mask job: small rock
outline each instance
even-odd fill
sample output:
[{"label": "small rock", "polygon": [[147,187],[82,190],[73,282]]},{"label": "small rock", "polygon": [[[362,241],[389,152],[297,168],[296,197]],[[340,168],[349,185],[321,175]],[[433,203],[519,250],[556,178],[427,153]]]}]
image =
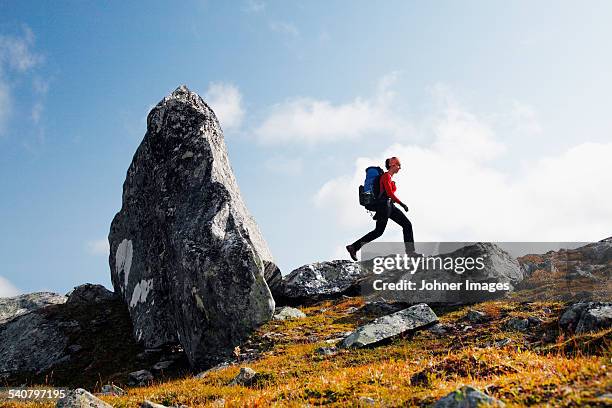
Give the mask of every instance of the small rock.
[{"label": "small rock", "polygon": [[281,320],[301,318],[305,318],[307,316],[303,312],[298,309],[291,307],[285,306],[283,307],[276,308],[274,315],[274,320]]},{"label": "small rock", "polygon": [[507,327],[511,329],[523,332],[527,330],[529,326],[529,319],[513,318],[506,323],[506,327]]},{"label": "small rock", "polygon": [[463,332],[465,332],[471,330],[473,327],[470,325],[465,325],[463,328]]},{"label": "small rock", "polygon": [[73,390],[69,390],[64,398],[59,399],[56,404],[56,408],[112,408],[111,405],[103,401],[87,391],[81,388],[78,388]]},{"label": "small rock", "polygon": [[505,338],[494,342],[494,345],[497,347],[502,347],[508,344],[512,341],[510,338]]},{"label": "small rock", "polygon": [[212,407],[215,408],[221,408],[225,407],[226,401],[225,403],[225,399],[221,398],[214,401],[213,400]]},{"label": "small rock", "polygon": [[481,391],[470,386],[464,386],[450,393],[436,402],[433,406],[433,408],[469,408],[483,406],[504,407],[505,405],[503,402],[485,394]]},{"label": "small rock", "polygon": [[248,367],[242,367],[239,373],[228,385],[240,385],[247,386],[251,384],[255,378],[258,373],[252,369]]},{"label": "small rock", "polygon": [[140,408],[169,408],[166,406],[161,404],[155,403],[151,401],[147,400],[146,400],[141,403]]},{"label": "small rock", "polygon": [[448,324],[438,323],[426,329],[429,331],[439,336],[445,335],[453,330],[453,326]]},{"label": "small rock", "polygon": [[160,371],[168,369],[169,367],[175,363],[175,361],[170,360],[168,361],[160,361],[155,364],[152,368],[155,371]]},{"label": "small rock", "polygon": [[134,385],[141,386],[146,384],[153,380],[153,376],[151,372],[147,370],[140,370],[133,372],[129,373],[128,378],[128,385]]},{"label": "small rock", "polygon": [[126,394],[125,390],[113,384],[107,384],[103,386],[102,386],[100,395],[104,395],[121,396]]},{"label": "small rock", "polygon": [[418,329],[422,327],[438,321],[438,318],[427,304],[422,303],[416,305],[389,315],[378,318],[370,323],[360,327],[343,340],[341,344],[342,348],[356,347],[357,348],[375,344],[409,331]]},{"label": "small rock", "polygon": [[552,312],[552,310],[551,309],[547,307],[543,307],[542,309],[543,313],[547,314],[551,314]]},{"label": "small rock", "polygon": [[363,397],[359,397],[359,404],[362,406],[372,406],[376,404],[376,400],[370,397],[366,397],[362,396]]},{"label": "small rock", "polygon": [[325,355],[329,356],[334,355],[337,353],[337,348],[335,347],[320,347],[315,350],[315,352],[318,354]]},{"label": "small rock", "polygon": [[539,317],[530,316],[529,318],[528,316],[528,321],[529,327],[533,327],[541,325],[543,323],[542,319],[538,318]]},{"label": "small rock", "polygon": [[488,317],[486,313],[476,310],[472,309],[470,310],[469,310],[467,314],[467,318],[470,322],[475,323],[480,323],[486,321]]}]

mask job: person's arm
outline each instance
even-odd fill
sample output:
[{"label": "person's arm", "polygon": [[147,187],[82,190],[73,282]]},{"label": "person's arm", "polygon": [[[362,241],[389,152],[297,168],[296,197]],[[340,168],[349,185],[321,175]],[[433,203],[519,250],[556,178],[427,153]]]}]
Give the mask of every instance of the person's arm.
[{"label": "person's arm", "polygon": [[388,197],[389,197],[395,202],[399,204],[401,204],[401,202],[394,193],[392,189],[391,182],[391,178],[388,173],[385,173],[381,178],[381,183]]},{"label": "person's arm", "polygon": [[399,204],[404,210],[404,211],[408,212],[408,206],[403,203],[394,193],[391,184],[391,178],[388,173],[385,173],[381,178],[381,182],[386,193],[388,197],[389,197],[395,202]]}]

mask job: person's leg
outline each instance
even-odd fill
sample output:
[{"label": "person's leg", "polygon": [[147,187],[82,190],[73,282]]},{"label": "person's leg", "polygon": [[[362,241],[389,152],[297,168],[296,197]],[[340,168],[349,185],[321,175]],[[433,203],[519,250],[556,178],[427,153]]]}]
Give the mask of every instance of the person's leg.
[{"label": "person's leg", "polygon": [[381,207],[377,210],[376,217],[376,225],[375,229],[366,234],[362,237],[350,245],[357,251],[365,244],[374,240],[378,238],[383,234],[387,224],[388,220],[387,212],[386,207]]},{"label": "person's leg", "polygon": [[415,252],[413,232],[412,225],[408,218],[397,208],[394,205],[390,215],[391,219],[402,227],[403,231],[403,236],[405,245],[406,253],[411,253]]}]

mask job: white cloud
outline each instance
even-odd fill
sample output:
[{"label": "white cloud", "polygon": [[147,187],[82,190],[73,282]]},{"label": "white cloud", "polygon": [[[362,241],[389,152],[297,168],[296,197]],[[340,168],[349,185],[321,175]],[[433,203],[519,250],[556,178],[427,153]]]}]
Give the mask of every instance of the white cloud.
[{"label": "white cloud", "polygon": [[242,95],[236,86],[230,83],[216,82],[210,83],[205,95],[205,100],[211,107],[217,116],[223,129],[227,129],[238,128],[242,122],[244,111],[242,107]]},{"label": "white cloud", "polygon": [[273,31],[293,37],[299,37],[300,33],[297,27],[293,24],[288,22],[280,21],[269,21],[269,28]]},{"label": "white cloud", "polygon": [[86,247],[88,252],[93,255],[103,255],[108,256],[110,252],[109,244],[107,239],[100,239],[87,242]]},{"label": "white cloud", "polygon": [[393,73],[382,78],[379,82],[376,94],[371,98],[356,98],[352,101],[341,104],[334,104],[328,101],[309,98],[295,98],[273,106],[269,114],[255,131],[255,135],[261,143],[270,144],[317,144],[360,139],[365,135],[379,134],[392,135],[398,135],[412,132],[411,125],[392,109],[396,92],[392,88],[398,74]]},{"label": "white cloud", "polygon": [[33,52],[31,48],[34,42],[34,35],[32,31],[28,26],[23,26],[24,34],[22,37],[0,35],[0,64],[4,65],[21,72],[27,71],[43,61],[43,57],[40,55]]},{"label": "white cloud", "polygon": [[22,292],[17,288],[9,281],[5,278],[1,276],[0,277],[0,297],[10,297],[18,295]]},{"label": "white cloud", "polygon": [[[34,52],[33,47],[35,38],[31,28],[23,25],[23,36],[0,35],[0,136],[4,133],[10,116],[13,111],[13,100],[11,92],[11,77],[14,75],[20,75],[42,63],[43,59],[42,55]],[[32,110],[32,118],[35,123],[38,123],[42,109],[42,102],[37,99]],[[38,85],[34,83],[35,90]],[[45,91],[49,88],[47,84]],[[39,128],[38,132],[40,135],[41,131]]]},{"label": "white cloud", "polygon": [[[356,186],[363,183],[364,169],[371,165],[382,165],[386,157],[397,156],[402,160],[402,169],[394,178],[398,187],[397,195],[410,207],[409,217],[413,223],[416,241],[592,241],[611,236],[612,214],[612,191],[609,187],[612,183],[612,143],[582,143],[556,155],[549,155],[531,160],[520,169],[518,164],[511,169],[502,171],[496,168],[492,159],[502,157],[506,149],[498,139],[495,124],[487,124],[477,116],[463,109],[450,99],[435,120],[428,121],[429,131],[434,137],[432,142],[424,146],[394,143],[372,156],[356,159],[354,173],[342,175],[325,183],[313,198],[317,207],[335,211],[332,217],[348,238],[335,244],[342,247],[372,229],[374,224],[359,205],[356,195]],[[385,240],[401,240],[400,230],[393,222],[390,231],[385,234]],[[514,116],[520,121],[524,116]]]}]

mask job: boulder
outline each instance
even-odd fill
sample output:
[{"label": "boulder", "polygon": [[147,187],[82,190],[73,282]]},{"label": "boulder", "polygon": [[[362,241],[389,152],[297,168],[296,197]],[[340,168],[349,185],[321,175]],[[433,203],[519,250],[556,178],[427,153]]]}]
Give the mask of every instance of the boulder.
[{"label": "boulder", "polygon": [[56,404],[56,408],[112,408],[112,405],[108,404],[82,388],[78,388],[73,390],[69,390],[66,395],[66,396],[58,400]]},{"label": "boulder", "polygon": [[0,325],[0,379],[6,384],[55,384],[72,387],[98,387],[100,376],[108,379],[119,372],[119,376],[138,367],[133,367],[136,354],[142,350],[132,338],[132,327],[127,308],[123,302],[113,297],[106,300],[101,300],[94,296],[87,301],[80,297],[73,297],[75,301],[48,305],[18,316]]},{"label": "boulder", "polygon": [[15,317],[46,306],[54,304],[61,304],[66,302],[66,296],[50,292],[36,292],[10,297],[0,297],[0,325]]},{"label": "boulder", "polygon": [[18,373],[41,373],[68,359],[69,355],[67,349],[69,339],[65,329],[70,325],[79,325],[75,322],[59,322],[44,315],[36,312],[32,312],[19,316],[0,326],[0,375],[8,376]]},{"label": "boulder", "polygon": [[360,327],[352,333],[341,342],[340,347],[345,348],[359,348],[373,345],[392,338],[406,332],[415,330],[439,321],[436,315],[427,304],[418,304],[392,314],[378,318],[370,323]]},{"label": "boulder", "polygon": [[207,366],[219,360],[219,355],[228,355],[255,327],[272,318],[275,304],[265,278],[278,279],[277,269],[269,249],[255,221],[246,208],[230,165],[221,127],[214,113],[201,97],[183,85],[155,106],[148,115],[146,133],[131,162],[123,187],[122,208],[113,219],[109,233],[111,278],[115,291],[129,307],[135,338],[149,348],[178,342],[183,346],[192,367]]},{"label": "boulder", "polygon": [[450,393],[436,402],[431,408],[470,408],[483,406],[492,407],[504,407],[505,405],[503,402],[493,397],[486,395],[481,391],[471,386],[464,386]]},{"label": "boulder", "polygon": [[149,384],[154,378],[151,372],[147,370],[137,370],[139,371],[132,372],[128,374],[128,385],[132,385],[141,386]]},{"label": "boulder", "polygon": [[612,302],[580,302],[569,306],[560,317],[559,321],[559,325],[562,329],[578,333],[582,333],[604,329],[612,327]]},{"label": "boulder", "polygon": [[279,302],[291,304],[306,303],[315,302],[320,300],[337,298],[349,292],[357,286],[359,278],[362,276],[362,269],[359,263],[346,260],[331,260],[333,261],[319,262],[304,265],[294,270],[284,277],[280,283],[275,287],[274,296]]},{"label": "boulder", "polygon": [[68,297],[66,302],[70,304],[83,304],[100,303],[114,299],[114,293],[105,288],[103,285],[87,283],[76,287],[66,295]]},{"label": "boulder", "polygon": [[255,379],[258,373],[249,367],[241,367],[239,374],[228,384],[231,385],[240,385],[247,386],[251,384]]},{"label": "boulder", "polygon": [[[482,243],[467,244],[453,251],[432,256],[414,256],[405,261],[403,252],[377,256],[367,261],[362,261],[364,277],[360,281],[360,293],[368,300],[384,299],[388,301],[403,302],[411,304],[421,303],[436,304],[471,304],[502,297],[515,288],[525,278],[525,272],[514,258],[496,244],[486,242]],[[394,261],[389,268],[384,268],[383,263],[399,255],[402,259],[399,263]],[[470,287],[466,287],[469,280]],[[412,284],[412,289],[407,288]]]}]

